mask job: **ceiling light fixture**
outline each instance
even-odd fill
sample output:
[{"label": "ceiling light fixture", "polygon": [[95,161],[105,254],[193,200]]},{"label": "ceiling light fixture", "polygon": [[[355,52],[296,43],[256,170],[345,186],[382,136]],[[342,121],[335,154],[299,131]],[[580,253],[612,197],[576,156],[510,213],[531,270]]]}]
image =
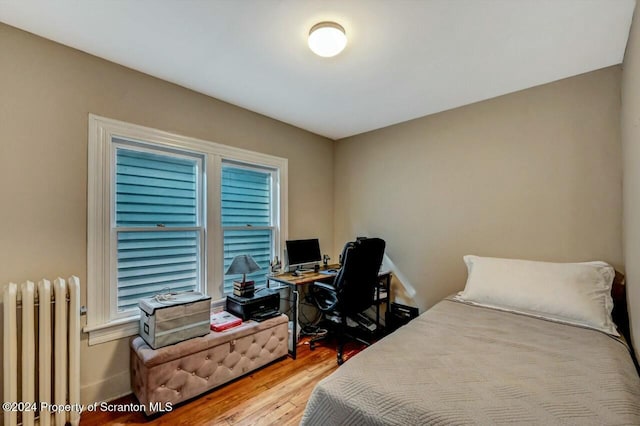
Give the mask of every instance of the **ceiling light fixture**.
[{"label": "ceiling light fixture", "polygon": [[323,57],[331,57],[337,55],[345,48],[347,41],[346,33],[342,26],[334,22],[320,22],[312,27],[309,33],[308,44],[311,50],[316,54]]}]

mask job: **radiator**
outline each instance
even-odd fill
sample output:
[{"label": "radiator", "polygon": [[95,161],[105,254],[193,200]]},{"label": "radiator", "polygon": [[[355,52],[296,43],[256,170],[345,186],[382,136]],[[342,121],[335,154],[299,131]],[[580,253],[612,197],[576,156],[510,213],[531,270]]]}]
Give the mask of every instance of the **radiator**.
[{"label": "radiator", "polygon": [[19,286],[11,282],[5,287],[3,297],[3,390],[4,408],[11,407],[4,412],[4,426],[17,425],[20,414],[22,425],[34,425],[37,417],[40,425],[63,425],[67,422],[78,426],[80,418],[80,300],[79,279],[74,276],[66,280],[58,278],[52,284],[47,280],[42,280],[36,285],[29,280]]}]

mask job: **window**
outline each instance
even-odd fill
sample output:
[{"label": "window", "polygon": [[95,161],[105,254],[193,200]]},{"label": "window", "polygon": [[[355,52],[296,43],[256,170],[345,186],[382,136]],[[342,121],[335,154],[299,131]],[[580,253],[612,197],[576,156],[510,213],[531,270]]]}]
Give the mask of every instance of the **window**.
[{"label": "window", "polygon": [[[221,193],[222,223],[224,246],[224,270],[228,268],[234,257],[240,254],[250,254],[263,270],[248,275],[247,279],[255,281],[256,288],[267,286],[265,272],[269,267],[270,261],[277,254],[276,245],[278,238],[277,218],[273,204],[274,195],[273,184],[275,171],[264,168],[243,166],[231,163],[224,163],[222,169],[222,188]],[[239,277],[225,277],[224,284],[224,294],[233,292],[233,280]]]},{"label": "window", "polygon": [[138,148],[131,142],[114,138],[112,142],[115,152],[115,222],[112,228],[117,245],[116,316],[122,316],[137,309],[139,299],[160,293],[202,290],[202,262],[204,229],[201,212],[202,200],[202,157],[186,153],[166,152],[158,148]]},{"label": "window", "polygon": [[185,137],[90,115],[89,120],[88,202],[87,327],[90,345],[135,334],[138,330],[138,302],[140,298],[170,291],[199,290],[219,300],[232,291],[234,276],[227,277],[223,273],[237,254],[250,254],[263,269],[249,277],[259,286],[265,285],[270,260],[277,256],[282,257],[286,228],[287,163],[285,159]]}]

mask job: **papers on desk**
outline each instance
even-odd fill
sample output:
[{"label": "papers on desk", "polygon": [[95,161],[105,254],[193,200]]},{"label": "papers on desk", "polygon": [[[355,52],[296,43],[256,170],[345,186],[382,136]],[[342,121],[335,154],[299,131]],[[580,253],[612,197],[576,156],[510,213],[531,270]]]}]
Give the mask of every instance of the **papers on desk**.
[{"label": "papers on desk", "polygon": [[329,275],[334,276],[332,275],[337,275],[338,271],[339,270],[333,269],[328,269],[330,270],[325,270],[319,271],[319,273],[325,275]]}]

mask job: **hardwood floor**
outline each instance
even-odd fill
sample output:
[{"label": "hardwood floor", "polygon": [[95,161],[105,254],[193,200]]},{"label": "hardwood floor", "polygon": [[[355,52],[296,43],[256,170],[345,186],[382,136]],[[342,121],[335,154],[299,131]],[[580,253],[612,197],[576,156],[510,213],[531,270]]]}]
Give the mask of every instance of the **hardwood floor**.
[{"label": "hardwood floor", "polygon": [[[310,351],[305,339],[299,343],[297,360],[287,357],[192,400],[174,407],[172,411],[157,417],[147,418],[143,413],[115,412],[84,412],[81,417],[81,425],[86,426],[110,424],[183,425],[298,425],[311,392],[316,383],[338,368],[336,361],[336,354],[334,345],[318,345],[314,351]],[[363,348],[352,343],[346,346],[345,359]],[[110,403],[115,404],[138,403],[134,396],[126,396]]]}]

